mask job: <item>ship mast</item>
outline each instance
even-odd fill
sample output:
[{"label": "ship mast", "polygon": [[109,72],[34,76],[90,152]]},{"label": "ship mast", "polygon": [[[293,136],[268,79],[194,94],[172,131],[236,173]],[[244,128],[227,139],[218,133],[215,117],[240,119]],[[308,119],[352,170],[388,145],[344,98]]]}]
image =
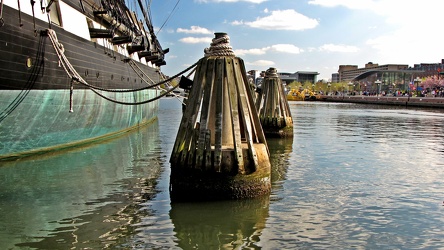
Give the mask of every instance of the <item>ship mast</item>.
[{"label": "ship mast", "polygon": [[154,31],[151,20],[148,16],[148,15],[145,9],[141,0],[137,0],[140,8],[142,12],[146,24],[149,30],[153,43],[155,47],[155,51],[153,52],[158,52],[162,57],[165,52],[162,49],[162,48],[154,32]]}]

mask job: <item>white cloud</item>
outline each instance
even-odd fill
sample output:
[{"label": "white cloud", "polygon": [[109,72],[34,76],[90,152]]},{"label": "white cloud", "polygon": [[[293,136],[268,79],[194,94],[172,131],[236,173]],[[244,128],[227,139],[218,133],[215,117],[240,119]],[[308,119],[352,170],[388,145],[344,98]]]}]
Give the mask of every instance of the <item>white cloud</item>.
[{"label": "white cloud", "polygon": [[376,13],[385,17],[387,22],[393,24],[399,24],[404,26],[411,25],[417,26],[413,28],[426,28],[430,27],[437,28],[433,24],[441,22],[442,12],[444,8],[444,1],[436,0],[407,1],[394,0],[384,0],[386,1],[379,2],[379,6],[373,11]]},{"label": "white cloud", "polygon": [[[439,24],[442,23],[442,11],[444,8],[444,1],[440,0],[426,0],[416,1],[392,0],[310,0],[309,4],[327,7],[343,6],[350,9],[368,11],[374,13],[375,17],[385,22],[386,30],[378,36],[368,39],[366,43],[370,48],[374,50],[373,56],[385,63],[405,63],[412,64],[420,62],[436,62],[440,60],[439,51],[442,46],[439,30]],[[375,29],[385,30],[381,27]]]},{"label": "white cloud", "polygon": [[237,56],[250,55],[262,55],[269,51],[281,52],[285,53],[298,54],[303,52],[303,50],[291,44],[277,44],[267,47],[261,48],[257,48],[245,50],[241,49],[235,50],[234,52]]},{"label": "white cloud", "polygon": [[213,3],[211,2],[217,3],[226,2],[230,3],[241,2],[247,2],[251,3],[260,4],[260,3],[268,1],[269,0],[195,0],[195,2],[200,3]]},{"label": "white cloud", "polygon": [[249,62],[245,63],[248,65],[255,66],[263,67],[272,66],[276,64],[272,61],[264,60],[257,60],[259,61]]},{"label": "white cloud", "polygon": [[360,49],[355,46],[345,45],[327,44],[325,44],[319,47],[320,52],[321,51],[336,52],[345,52],[347,53],[352,52],[356,52]]},{"label": "white cloud", "polygon": [[268,30],[304,30],[314,28],[320,23],[315,19],[310,18],[299,13],[292,9],[284,10],[271,11],[271,14],[265,17],[257,18],[254,22],[234,21],[233,20],[232,25],[245,25],[250,27]]},{"label": "white cloud", "polygon": [[237,56],[241,56],[249,54],[252,55],[262,55],[266,53],[266,49],[264,48],[260,49],[250,49],[246,50],[240,49],[235,50],[234,52],[236,55]]},{"label": "white cloud", "polygon": [[197,43],[204,43],[209,44],[211,43],[213,38],[209,37],[186,37],[179,40],[180,41],[184,43],[196,44]]},{"label": "white cloud", "polygon": [[391,31],[367,40],[367,44],[377,51],[379,58],[384,61],[390,63],[407,63],[411,64],[421,62],[438,62],[442,57],[439,56],[442,46],[442,42],[440,38],[439,27],[437,24],[442,23],[442,11],[444,8],[444,1],[431,0],[411,1],[389,0],[379,1],[380,7],[374,11],[382,17],[389,26],[393,27]]},{"label": "white cloud", "polygon": [[[421,35],[415,32],[414,33],[407,27],[404,29],[400,29],[389,35],[381,36],[367,40],[367,45],[368,45],[377,51],[377,56],[387,63],[406,63],[410,64],[422,62],[429,63],[438,62],[441,60],[440,53],[442,46],[440,39],[434,39],[427,35]],[[431,29],[427,34],[434,34]]]},{"label": "white cloud", "polygon": [[343,6],[347,8],[354,9],[373,9],[375,5],[375,2],[371,0],[311,0],[307,3],[314,5],[317,5],[327,7],[332,7]]},{"label": "white cloud", "polygon": [[307,50],[309,52],[317,51],[318,49],[314,47],[308,47]]},{"label": "white cloud", "polygon": [[239,21],[235,20],[237,21],[234,21],[230,24],[235,25],[243,25],[244,24],[243,20]]},{"label": "white cloud", "polygon": [[214,33],[209,30],[208,29],[197,26],[191,26],[191,29],[187,29],[179,28],[177,30],[178,33],[195,34],[210,34]]},{"label": "white cloud", "polygon": [[[380,1],[372,0],[311,0],[307,3],[324,7],[336,7],[340,6],[354,10],[365,10],[370,11],[382,18],[385,18],[386,22],[391,23],[395,23],[405,25],[408,23],[411,24],[419,22],[418,18],[421,16],[427,16],[428,19],[437,19],[442,16],[442,11],[444,8],[444,1],[436,0],[407,1],[403,0],[378,0]],[[431,20],[423,20],[428,22]]]},{"label": "white cloud", "polygon": [[270,49],[277,52],[281,52],[294,54],[298,54],[303,52],[303,50],[299,48],[298,47],[291,44],[276,44],[271,46]]}]

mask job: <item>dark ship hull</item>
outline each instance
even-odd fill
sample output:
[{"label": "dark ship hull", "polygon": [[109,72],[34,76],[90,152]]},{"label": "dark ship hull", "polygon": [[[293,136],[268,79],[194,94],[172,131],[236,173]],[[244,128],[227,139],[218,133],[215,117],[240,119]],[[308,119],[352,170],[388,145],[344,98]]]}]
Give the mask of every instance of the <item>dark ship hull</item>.
[{"label": "dark ship hull", "polygon": [[[160,81],[160,73],[157,66],[138,58],[134,59],[130,54],[120,53],[127,46],[108,43],[111,39],[87,39],[89,34],[76,27],[76,18],[80,18],[78,25],[87,24],[88,16],[78,11],[72,3],[59,1],[57,7],[59,12],[68,11],[65,26],[43,20],[30,14],[30,6],[19,8],[7,6],[7,0],[2,7],[2,17],[3,25],[0,30],[0,160],[9,159],[82,145],[115,136],[149,123],[157,118],[158,102],[154,101],[141,105],[124,105],[120,103],[135,103],[159,97],[159,90],[152,88],[141,91],[129,92],[113,92],[111,91],[146,88],[148,84]],[[63,45],[62,51],[74,69],[89,84],[109,91],[100,92],[110,99],[119,101],[119,103],[107,100],[93,92],[90,88],[69,76],[48,35],[48,27],[56,33],[59,43]],[[25,4],[29,5],[28,1],[21,1]],[[36,7],[35,12],[42,12]],[[81,31],[76,34],[75,29]]]}]

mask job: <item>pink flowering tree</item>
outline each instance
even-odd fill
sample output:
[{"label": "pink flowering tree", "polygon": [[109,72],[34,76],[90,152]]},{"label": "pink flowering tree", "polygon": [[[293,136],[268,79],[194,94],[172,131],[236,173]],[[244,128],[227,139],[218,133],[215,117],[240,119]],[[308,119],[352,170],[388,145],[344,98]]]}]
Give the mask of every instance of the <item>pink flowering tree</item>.
[{"label": "pink flowering tree", "polygon": [[420,83],[421,87],[428,89],[426,88],[432,89],[442,87],[444,87],[444,79],[440,79],[436,76],[431,76],[429,77],[423,78],[421,84]]}]

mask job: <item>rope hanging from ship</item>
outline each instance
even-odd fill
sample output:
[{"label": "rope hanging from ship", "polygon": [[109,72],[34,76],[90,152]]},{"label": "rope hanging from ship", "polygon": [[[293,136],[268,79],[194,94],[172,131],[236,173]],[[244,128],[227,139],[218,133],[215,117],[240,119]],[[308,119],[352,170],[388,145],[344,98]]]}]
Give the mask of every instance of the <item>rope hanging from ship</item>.
[{"label": "rope hanging from ship", "polygon": [[3,11],[3,0],[1,0],[0,7],[0,27],[3,27],[4,26]]},{"label": "rope hanging from ship", "polygon": [[[118,101],[105,96],[96,91],[93,87],[89,89],[94,92],[94,93],[107,100],[118,104],[129,105],[139,105],[148,103],[159,99],[168,95],[177,88],[179,87],[179,84],[178,84],[167,91],[166,91],[162,94],[154,98],[146,100],[147,101],[137,102],[131,103]],[[197,61],[196,63],[192,65],[186,69],[171,77],[151,86],[136,90],[135,89],[131,90],[105,90],[103,91],[116,92],[131,92],[149,89],[166,83],[174,79],[188,71],[193,69],[193,72],[197,64]]]},{"label": "rope hanging from ship", "polygon": [[58,40],[55,31],[51,29],[48,29],[47,32],[62,66],[69,77],[77,82],[82,84],[87,87],[96,94],[105,99],[112,102],[120,104],[129,105],[139,105],[148,103],[156,100],[169,94],[179,86],[177,85],[160,95],[154,98],[139,102],[123,102],[109,98],[102,94],[96,91],[99,90],[109,92],[135,92],[154,88],[161,85],[171,81],[186,72],[197,66],[197,62],[186,69],[173,76],[168,79],[159,82],[155,84],[150,84],[146,87],[135,89],[119,90],[111,89],[107,89],[96,86],[91,85],[86,82],[74,68],[66,57],[64,53],[64,48],[62,44],[58,42]]},{"label": "rope hanging from ship", "polygon": [[33,87],[41,71],[44,66],[45,44],[46,39],[41,35],[38,44],[38,48],[35,61],[37,62],[33,67],[29,77],[25,85],[19,93],[15,98],[0,114],[0,123],[11,113],[15,110],[26,97],[30,91]]},{"label": "rope hanging from ship", "polygon": [[[133,92],[145,90],[157,87],[157,88],[161,85],[170,82],[174,79],[196,67],[197,63],[194,64],[170,78],[156,83],[131,59],[127,60],[129,64],[136,73],[148,86],[143,88],[122,90],[108,89],[88,84],[77,72],[64,54],[64,49],[63,44],[59,43],[55,32],[49,27],[46,33],[50,39],[62,66],[67,74],[71,78],[70,89],[70,112],[73,112],[73,82],[75,81],[87,87],[96,94],[109,101],[120,104],[127,105],[139,105],[148,103],[159,99],[168,95],[180,86],[178,85],[174,86],[165,91],[164,93],[154,98],[139,102],[123,102],[112,99],[96,91],[97,90],[109,92]],[[40,32],[38,47],[35,59],[36,64],[34,64],[27,81],[23,88],[10,104],[0,113],[0,123],[7,117],[22,103],[36,83],[38,77],[44,67],[45,42],[47,37]],[[36,37],[38,34],[35,22],[35,15],[34,10],[35,0],[31,0],[32,16],[33,20],[34,34]],[[125,23],[130,28],[131,32],[137,33],[137,28],[128,20],[123,21],[119,20],[121,23]],[[0,7],[0,27],[4,26],[3,11],[3,0],[1,0]],[[49,6],[44,6],[42,0],[40,1],[41,9],[46,11],[49,19]],[[154,44],[157,50],[161,53],[164,53],[156,38]],[[22,27],[20,0],[18,0],[19,16],[19,23]],[[151,23],[149,23],[148,27],[153,36],[154,34]],[[115,3],[123,4],[122,0],[116,0]],[[146,81],[144,77],[148,78],[150,82]],[[102,3],[108,1],[102,1]]]},{"label": "rope hanging from ship", "polygon": [[[128,60],[128,63],[133,70],[139,77],[139,78],[149,86],[153,86],[151,85],[155,84],[155,81],[150,78],[133,60]],[[148,78],[150,82],[147,82],[144,78],[144,77]]]}]

